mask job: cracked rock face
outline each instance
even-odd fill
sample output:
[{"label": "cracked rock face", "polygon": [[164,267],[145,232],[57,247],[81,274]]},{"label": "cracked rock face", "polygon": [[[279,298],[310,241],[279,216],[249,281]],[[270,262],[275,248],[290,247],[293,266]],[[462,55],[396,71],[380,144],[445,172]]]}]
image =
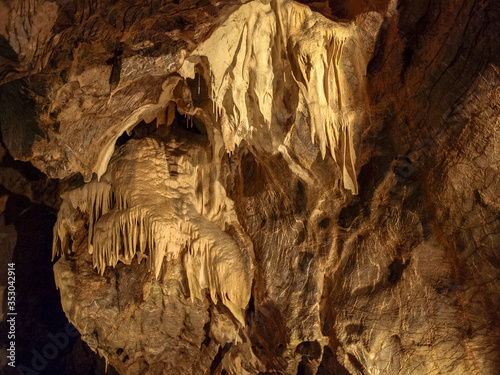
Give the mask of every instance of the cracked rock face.
[{"label": "cracked rock face", "polygon": [[61,180],[61,203],[36,184],[20,187],[13,169],[0,180],[3,187],[59,209],[54,231],[54,274],[64,312],[90,346],[121,374],[497,374],[500,367],[500,133],[500,6],[494,1],[361,1],[297,2],[282,0],[237,2],[187,1],[109,2],[41,1],[4,2],[0,9],[7,16],[0,22],[0,125],[6,150],[17,159],[28,161],[50,178]]}]

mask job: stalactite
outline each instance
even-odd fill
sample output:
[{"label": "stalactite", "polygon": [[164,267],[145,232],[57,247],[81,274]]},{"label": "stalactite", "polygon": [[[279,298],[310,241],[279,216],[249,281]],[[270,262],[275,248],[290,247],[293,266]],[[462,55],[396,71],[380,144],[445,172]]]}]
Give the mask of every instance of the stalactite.
[{"label": "stalactite", "polygon": [[[312,11],[306,6],[290,1],[277,0],[267,4],[248,2],[235,12],[214,32],[210,38],[199,46],[186,61],[182,71],[185,76],[194,77],[194,65],[207,59],[210,71],[206,78],[210,82],[215,122],[219,124],[227,152],[233,152],[243,139],[258,147],[252,139],[254,132],[262,128],[269,129],[273,121],[282,121],[273,113],[275,82],[278,77],[283,77],[285,85],[297,85],[299,89],[299,104],[295,112],[307,112],[312,143],[317,144],[323,158],[329,153],[339,166],[345,188],[357,195],[356,164],[356,148],[354,142],[355,127],[366,126],[369,116],[366,112],[366,94],[363,69],[366,65],[368,53],[358,40],[358,32],[354,23],[336,23]],[[285,69],[291,69],[294,82],[286,82]],[[284,53],[288,59],[281,60]]]},{"label": "stalactite", "polygon": [[[222,301],[243,324],[243,316],[241,310],[246,307],[250,294],[250,261],[248,253],[240,248],[230,236],[223,232],[217,223],[209,220],[219,218],[225,208],[231,206],[221,185],[210,181],[210,175],[192,166],[200,162],[202,167],[205,162],[203,154],[194,147],[188,151],[174,141],[170,149],[177,151],[177,155],[170,153],[165,145],[155,139],[146,139],[139,141],[131,141],[124,146],[127,150],[112,157],[108,171],[99,181],[93,181],[64,195],[63,207],[60,211],[54,230],[54,240],[53,253],[54,257],[68,250],[68,240],[71,235],[72,220],[76,209],[88,215],[88,248],[98,273],[103,274],[108,266],[115,267],[119,262],[130,264],[137,255],[138,262],[147,257],[148,266],[156,278],[160,278],[164,261],[179,257],[184,249],[188,249],[185,259],[189,285],[192,299],[203,297],[201,290],[209,288],[213,302]],[[208,186],[214,185],[210,198],[212,210],[208,207],[204,213],[198,211],[195,191],[198,177]],[[174,177],[169,172],[169,164],[178,167]]]}]

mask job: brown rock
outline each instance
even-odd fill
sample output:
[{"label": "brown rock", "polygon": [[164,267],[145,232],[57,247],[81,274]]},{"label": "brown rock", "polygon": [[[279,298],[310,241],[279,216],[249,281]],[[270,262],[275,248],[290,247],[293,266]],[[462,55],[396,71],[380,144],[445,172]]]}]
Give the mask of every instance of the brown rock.
[{"label": "brown rock", "polygon": [[[0,6],[7,16],[0,25],[0,95],[3,104],[0,114],[3,142],[13,157],[29,161],[49,177],[63,180],[64,191],[54,232],[54,273],[65,313],[91,347],[121,374],[411,374],[496,374],[500,365],[500,231],[499,176],[500,144],[499,5],[494,1],[386,1],[292,2],[280,0],[235,3],[188,0],[135,2],[38,2],[30,7],[7,3]],[[22,186],[18,170],[6,168],[1,184],[11,191],[45,203],[42,185]]]}]

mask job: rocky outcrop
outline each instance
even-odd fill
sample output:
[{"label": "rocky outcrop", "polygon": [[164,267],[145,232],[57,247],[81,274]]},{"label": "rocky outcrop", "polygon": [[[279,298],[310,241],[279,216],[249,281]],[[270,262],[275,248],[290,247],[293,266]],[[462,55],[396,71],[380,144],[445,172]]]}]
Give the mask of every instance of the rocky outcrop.
[{"label": "rocky outcrop", "polygon": [[3,104],[0,114],[3,142],[13,157],[29,161],[48,177],[60,180],[62,204],[35,185],[21,188],[15,182],[15,170],[0,181],[10,189],[60,209],[54,229],[54,273],[63,309],[89,346],[122,374],[411,374],[496,374],[500,365],[498,310],[500,303],[499,109],[500,7],[493,1],[382,1],[296,2],[280,0],[225,3],[191,0],[174,2],[23,2],[0,5],[8,16],[2,25],[1,95]]}]

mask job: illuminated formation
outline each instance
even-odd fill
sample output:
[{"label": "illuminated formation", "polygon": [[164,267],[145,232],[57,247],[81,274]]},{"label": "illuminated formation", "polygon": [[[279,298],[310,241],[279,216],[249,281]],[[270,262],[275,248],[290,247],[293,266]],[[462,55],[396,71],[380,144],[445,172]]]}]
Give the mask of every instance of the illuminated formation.
[{"label": "illuminated formation", "polygon": [[[175,107],[185,115],[199,117],[205,121],[214,159],[210,160],[196,147],[198,154],[193,156],[193,150],[184,150],[186,156],[174,158],[175,150],[182,146],[151,139],[128,144],[119,149],[107,164],[114,144],[110,142],[96,170],[100,178],[66,194],[54,232],[54,257],[68,247],[73,211],[77,209],[88,214],[88,248],[98,272],[103,274],[106,266],[114,267],[120,261],[129,265],[137,254],[138,260],[145,258],[157,279],[165,259],[178,258],[184,248],[188,249],[186,260],[189,283],[192,295],[199,297],[201,288],[209,287],[213,300],[221,299],[241,320],[241,311],[248,302],[251,287],[249,253],[239,248],[223,230],[227,223],[237,220],[220,182],[217,167],[223,154],[234,152],[243,140],[252,147],[274,153],[289,153],[286,133],[278,134],[275,129],[295,127],[294,122],[306,122],[310,129],[310,140],[318,145],[322,158],[329,154],[339,165],[344,186],[357,194],[354,137],[355,128],[365,126],[368,116],[363,110],[366,98],[362,68],[366,63],[356,28],[351,24],[337,24],[312,11],[308,7],[292,2],[275,2],[266,5],[250,1],[231,14],[221,26],[185,60],[179,72],[186,78],[194,79],[201,68],[212,105],[193,106],[185,82],[173,77],[164,88],[163,101],[171,100],[162,114],[157,114],[157,124],[173,125]],[[204,189],[215,186],[205,202],[195,193],[200,180]],[[143,116],[134,115],[135,122],[128,122],[121,130],[130,131]],[[188,102],[175,96],[175,87],[182,87]],[[183,170],[170,174],[170,165],[174,165]],[[295,108],[292,112],[286,102],[296,102]],[[148,108],[147,113],[159,112],[157,107]],[[213,208],[207,212],[207,203]]]},{"label": "illuminated formation", "polygon": [[71,218],[75,209],[88,214],[89,231],[88,242],[89,252],[93,254],[93,262],[99,273],[103,274],[107,265],[113,267],[120,261],[130,265],[136,255],[139,263],[144,257],[156,278],[160,277],[164,260],[176,258],[185,250],[186,269],[192,298],[202,298],[201,290],[208,287],[213,301],[221,300],[242,322],[241,310],[247,306],[250,295],[251,277],[250,256],[247,249],[240,249],[231,237],[222,230],[234,221],[231,201],[226,198],[223,189],[212,189],[211,203],[204,202],[203,194],[196,191],[200,184],[210,183],[210,165],[203,167],[207,162],[203,151],[191,143],[189,148],[172,140],[167,144],[152,138],[127,142],[111,160],[107,172],[99,182],[93,181],[67,193],[54,230],[54,256],[68,249],[68,238],[71,234]]}]

